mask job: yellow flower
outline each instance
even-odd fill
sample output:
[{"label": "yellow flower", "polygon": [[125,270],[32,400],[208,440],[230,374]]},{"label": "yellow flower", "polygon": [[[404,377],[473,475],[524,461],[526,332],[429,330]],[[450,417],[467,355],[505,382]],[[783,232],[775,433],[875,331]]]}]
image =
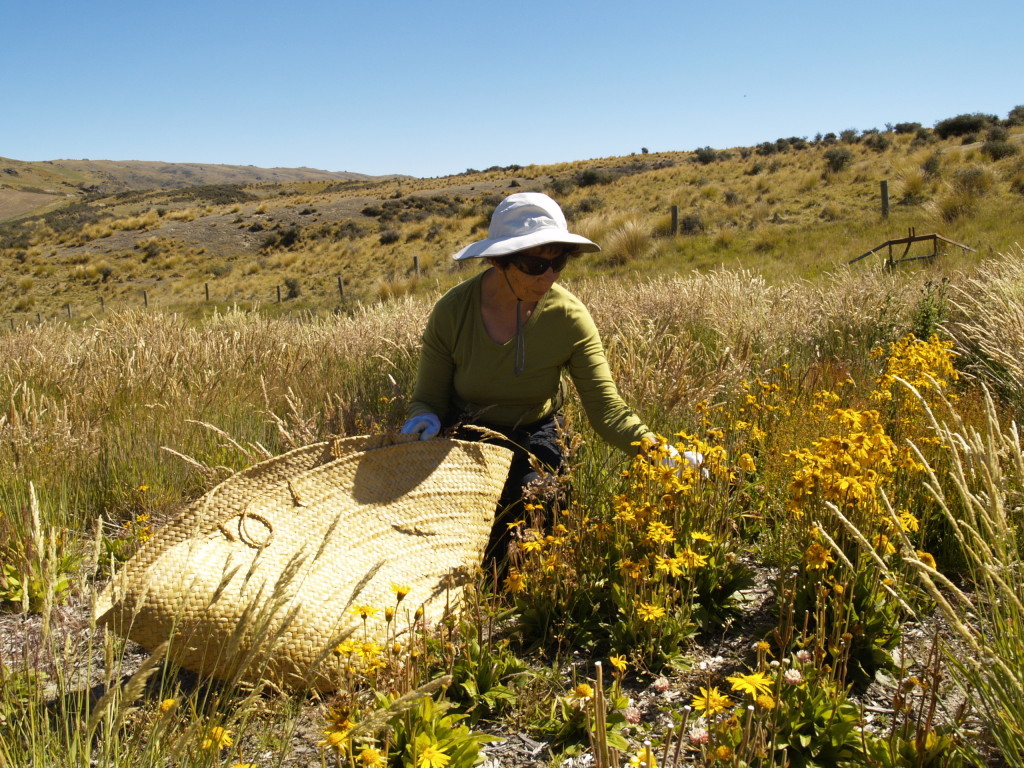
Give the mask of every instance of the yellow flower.
[{"label": "yellow flower", "polygon": [[828,565],[835,562],[828,550],[818,542],[813,542],[805,552],[804,558],[809,570],[822,570],[826,569]]},{"label": "yellow flower", "polygon": [[919,530],[919,521],[913,514],[905,510],[901,510],[898,514],[898,518],[901,529],[905,532],[915,532]]},{"label": "yellow flower", "polygon": [[168,698],[161,701],[158,708],[161,713],[165,713],[173,709],[177,706],[177,700],[174,698]]},{"label": "yellow flower", "polygon": [[504,587],[506,591],[516,595],[526,590],[526,579],[517,569],[511,568],[506,578]]},{"label": "yellow flower", "polygon": [[682,576],[683,570],[681,559],[672,557],[668,558],[664,558],[659,556],[655,556],[655,564],[656,570],[663,571],[674,577]]},{"label": "yellow flower", "polygon": [[207,733],[200,744],[200,748],[207,751],[220,749],[231,746],[233,742],[230,732],[224,728],[219,726],[215,726],[208,729]]},{"label": "yellow flower", "polygon": [[648,524],[646,537],[652,544],[670,543],[676,540],[671,527],[658,521],[653,521]]},{"label": "yellow flower", "polygon": [[640,602],[637,612],[641,619],[645,621],[652,621],[664,617],[666,613],[664,608],[653,604],[645,603]]},{"label": "yellow flower", "polygon": [[385,764],[382,754],[375,748],[367,747],[362,749],[357,758],[358,763],[365,768],[382,768]]},{"label": "yellow flower", "polygon": [[692,703],[692,707],[710,717],[725,710],[732,705],[732,700],[726,695],[722,694],[716,686],[709,688],[700,687],[698,695],[693,698]]},{"label": "yellow flower", "polygon": [[356,605],[349,609],[349,613],[360,616],[364,620],[365,620],[374,616],[378,613],[379,609],[378,608],[366,605]]},{"label": "yellow flower", "polygon": [[741,469],[747,472],[752,473],[756,471],[756,466],[753,459],[749,453],[743,453],[738,458],[737,462]]},{"label": "yellow flower", "polygon": [[772,688],[772,680],[760,672],[756,672],[746,675],[739,675],[727,677],[727,681],[732,684],[732,689],[738,692],[747,693],[755,697],[761,694],[768,694]]},{"label": "yellow flower", "polygon": [[774,709],[776,705],[775,699],[771,696],[766,694],[760,694],[755,699],[756,704],[762,709],[769,710]]},{"label": "yellow flower", "polygon": [[412,588],[410,586],[404,585],[392,584],[391,589],[395,592],[398,602],[400,602],[410,593]]},{"label": "yellow flower", "polygon": [[706,532],[699,531],[695,531],[690,534],[692,541],[703,541],[711,543],[715,542],[714,541],[714,537]]},{"label": "yellow flower", "polygon": [[621,673],[625,672],[628,666],[625,658],[621,656],[610,656],[609,661],[616,670]]},{"label": "yellow flower", "polygon": [[919,560],[925,565],[933,569],[937,569],[937,565],[933,556],[926,551],[918,550],[916,553]]},{"label": "yellow flower", "polygon": [[438,744],[434,743],[424,748],[420,753],[417,763],[417,768],[443,768],[450,762],[450,757],[440,749]]},{"label": "yellow flower", "polygon": [[318,746],[325,746],[333,749],[339,753],[345,752],[347,748],[348,738],[348,730],[328,730],[324,732],[325,736],[323,740],[318,742]]},{"label": "yellow flower", "polygon": [[569,697],[573,702],[578,703],[584,702],[594,697],[594,691],[593,687],[586,683],[580,683],[575,688]]},{"label": "yellow flower", "polygon": [[695,569],[703,567],[707,565],[707,560],[706,556],[702,555],[687,547],[676,558],[683,567],[691,569]]},{"label": "yellow flower", "polygon": [[717,759],[723,762],[726,762],[731,760],[733,756],[733,749],[726,745],[721,745],[714,750],[714,754]]},{"label": "yellow flower", "polygon": [[638,753],[630,757],[628,764],[629,768],[638,768],[642,765],[646,765],[649,768],[657,768],[657,762],[655,754],[650,747],[646,747]]}]

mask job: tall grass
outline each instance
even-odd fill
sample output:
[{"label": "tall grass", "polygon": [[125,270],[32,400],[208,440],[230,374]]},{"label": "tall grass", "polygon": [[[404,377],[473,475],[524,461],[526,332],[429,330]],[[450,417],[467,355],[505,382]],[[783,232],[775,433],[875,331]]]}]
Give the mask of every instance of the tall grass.
[{"label": "tall grass", "polygon": [[[618,663],[669,674],[691,649],[692,633],[736,631],[748,564],[763,570],[779,612],[756,652],[725,671],[682,683],[673,701],[632,732],[707,764],[730,764],[713,750],[762,766],[793,762],[797,741],[840,744],[848,764],[916,765],[926,740],[941,761],[963,754],[951,737],[966,721],[894,718],[884,746],[877,730],[854,731],[862,712],[847,695],[857,665],[885,664],[906,618],[927,613],[926,590],[967,645],[983,649],[990,664],[927,662],[927,670],[952,676],[976,695],[986,733],[1008,760],[1020,760],[1020,688],[1019,497],[1023,462],[1014,426],[1021,413],[1022,255],[1018,249],[967,272],[838,268],[823,279],[774,281],[750,270],[722,270],[657,278],[615,279],[565,272],[571,288],[591,306],[621,392],[651,427],[683,448],[698,448],[708,457],[707,474],[680,482],[673,473],[632,465],[596,438],[571,400],[573,505],[560,512],[560,530],[528,539],[518,575],[544,585],[531,599],[489,587],[471,615],[423,637],[407,686],[366,678],[387,713],[408,691],[441,678],[431,693],[441,710],[408,709],[456,745],[469,739],[445,713],[442,695],[502,723],[514,722],[562,751],[588,743],[596,721],[623,751],[626,704],[610,693],[603,717],[593,716],[586,654],[611,649]],[[105,761],[112,765],[215,765],[233,755],[244,764],[259,746],[270,765],[295,763],[291,741],[316,730],[324,708],[308,699],[198,682],[77,618],[111,569],[172,514],[236,468],[326,436],[396,430],[403,420],[422,328],[437,292],[409,293],[345,314],[288,317],[231,309],[192,319],[171,313],[126,311],[76,326],[53,322],[0,335],[0,600],[33,628],[16,650],[0,657],[0,763]],[[952,341],[961,380],[946,382],[954,415],[929,419],[908,400],[882,398],[897,374],[879,357],[907,351],[911,332]],[[922,525],[897,552],[881,495],[867,503],[839,495],[806,503],[795,489],[811,471],[833,474],[829,490],[869,485]],[[928,567],[924,544],[940,524],[955,533],[962,555]],[[530,640],[555,653],[526,675],[511,651],[524,652]],[[714,694],[730,672],[743,706],[730,716]],[[927,495],[905,456],[909,437],[930,469]],[[214,727],[234,733],[237,749],[202,750]],[[848,464],[851,442],[874,439],[872,459]],[[671,633],[651,621],[667,606],[675,612]],[[797,728],[796,711],[832,712]],[[494,639],[504,619],[520,623],[503,642]],[[695,728],[692,737],[663,730],[667,721]],[[860,538],[843,534],[843,519],[865,528]],[[561,662],[572,667],[572,685],[553,672]],[[336,757],[328,743],[307,762]],[[700,565],[679,576],[683,556]],[[917,755],[885,763],[883,752]],[[766,648],[790,666],[770,666]],[[533,616],[535,635],[517,635]],[[956,578],[966,603],[950,595]],[[573,637],[581,657],[564,654]],[[554,553],[569,571],[551,570]],[[702,712],[680,714],[682,700]],[[358,695],[345,706],[369,707]]]}]

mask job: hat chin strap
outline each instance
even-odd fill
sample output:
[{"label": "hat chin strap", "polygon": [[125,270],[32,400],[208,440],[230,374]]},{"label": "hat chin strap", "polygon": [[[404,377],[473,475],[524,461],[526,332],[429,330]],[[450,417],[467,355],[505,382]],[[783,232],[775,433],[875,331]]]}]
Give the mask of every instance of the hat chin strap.
[{"label": "hat chin strap", "polygon": [[516,299],[516,323],[515,346],[514,376],[518,377],[522,375],[525,367],[525,341],[522,331],[521,309],[522,301],[512,286],[507,275],[507,267],[504,269],[499,268],[512,294]]}]

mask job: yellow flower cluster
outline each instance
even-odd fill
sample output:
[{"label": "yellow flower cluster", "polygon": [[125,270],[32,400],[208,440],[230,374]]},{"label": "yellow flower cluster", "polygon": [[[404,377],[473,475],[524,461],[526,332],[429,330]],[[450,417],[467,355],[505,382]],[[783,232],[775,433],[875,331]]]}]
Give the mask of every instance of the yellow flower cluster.
[{"label": "yellow flower cluster", "polygon": [[881,348],[874,350],[872,354],[876,356],[887,355],[884,371],[878,378],[872,398],[881,401],[893,400],[898,378],[912,385],[927,400],[936,393],[941,393],[959,377],[953,365],[953,342],[941,340],[934,335],[925,342],[911,335],[889,345],[888,350]]}]

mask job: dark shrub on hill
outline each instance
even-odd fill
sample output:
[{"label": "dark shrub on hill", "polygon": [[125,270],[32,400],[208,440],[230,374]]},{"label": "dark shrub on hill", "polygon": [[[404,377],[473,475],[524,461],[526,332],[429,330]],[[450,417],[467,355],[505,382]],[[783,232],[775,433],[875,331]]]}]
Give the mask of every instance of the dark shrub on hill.
[{"label": "dark shrub on hill", "polygon": [[965,136],[980,132],[990,125],[998,122],[997,116],[978,113],[964,114],[942,120],[936,123],[934,128],[935,132],[940,138],[945,139],[956,136]]},{"label": "dark shrub on hill", "polygon": [[586,169],[574,175],[574,182],[580,187],[608,184],[615,180],[615,176],[608,172],[595,169]]},{"label": "dark shrub on hill", "polygon": [[871,149],[877,152],[883,152],[891,146],[891,139],[885,135],[876,131],[872,131],[864,136],[862,143]]},{"label": "dark shrub on hill", "polygon": [[853,155],[852,151],[844,147],[833,147],[825,151],[824,156],[827,169],[831,172],[839,172],[848,166],[853,161]]},{"label": "dark shrub on hill", "polygon": [[395,229],[390,228],[383,230],[380,234],[379,241],[381,245],[388,245],[396,242],[401,239],[401,235],[399,231]]},{"label": "dark shrub on hill", "polygon": [[717,160],[718,156],[717,152],[709,146],[708,146],[695,150],[694,155],[694,160],[699,163],[705,165],[715,162]]},{"label": "dark shrub on hill", "polygon": [[1005,140],[987,140],[982,146],[982,152],[992,160],[997,161],[1015,155],[1019,152],[1018,146]]},{"label": "dark shrub on hill", "polygon": [[922,128],[922,124],[918,122],[901,122],[895,124],[893,127],[894,132],[898,134],[906,134],[917,133]]}]

